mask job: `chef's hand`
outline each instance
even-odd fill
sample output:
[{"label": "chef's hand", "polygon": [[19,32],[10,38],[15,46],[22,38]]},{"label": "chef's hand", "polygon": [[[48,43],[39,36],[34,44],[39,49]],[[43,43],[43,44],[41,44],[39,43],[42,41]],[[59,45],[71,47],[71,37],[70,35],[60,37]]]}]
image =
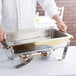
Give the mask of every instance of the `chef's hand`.
[{"label": "chef's hand", "polygon": [[0,42],[4,41],[6,39],[6,35],[0,26]]},{"label": "chef's hand", "polygon": [[58,14],[57,14],[53,16],[53,19],[56,20],[58,27],[62,32],[66,32],[67,31],[67,27],[62,20]]},{"label": "chef's hand", "polygon": [[64,22],[59,22],[61,23],[57,23],[58,27],[62,32],[66,32],[67,30],[67,25],[64,24]]}]

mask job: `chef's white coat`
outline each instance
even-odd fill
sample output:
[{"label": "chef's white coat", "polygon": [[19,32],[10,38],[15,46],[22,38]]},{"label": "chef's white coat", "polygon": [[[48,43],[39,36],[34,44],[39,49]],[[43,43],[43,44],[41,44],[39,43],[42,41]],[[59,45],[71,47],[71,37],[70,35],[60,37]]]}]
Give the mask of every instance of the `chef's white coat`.
[{"label": "chef's white coat", "polygon": [[8,33],[9,32],[16,31],[22,29],[28,29],[29,28],[30,29],[35,27],[35,16],[36,12],[35,14],[36,10],[36,6],[37,2],[38,1],[42,7],[48,14],[51,18],[56,14],[58,14],[57,8],[55,3],[54,0],[0,0],[0,25],[3,29],[4,31]]}]

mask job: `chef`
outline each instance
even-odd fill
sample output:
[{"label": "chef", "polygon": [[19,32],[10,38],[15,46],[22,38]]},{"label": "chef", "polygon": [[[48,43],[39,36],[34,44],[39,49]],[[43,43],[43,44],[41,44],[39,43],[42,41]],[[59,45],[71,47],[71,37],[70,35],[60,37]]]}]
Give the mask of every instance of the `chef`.
[{"label": "chef", "polygon": [[45,11],[46,11],[50,18],[52,18],[56,20],[58,25],[58,27],[61,31],[66,32],[67,27],[64,23],[60,18],[58,13],[56,5],[54,0],[0,0],[0,42],[4,40],[5,38],[6,40],[6,34],[11,32],[16,31],[23,29],[28,29],[28,28],[30,29],[35,27],[35,14],[37,1],[38,1],[44,10]]},{"label": "chef", "polygon": [[35,17],[36,11],[36,5],[38,1],[39,3],[43,9],[45,11],[46,11],[50,18],[52,18],[57,21],[57,23],[58,27],[61,31],[66,32],[67,28],[67,27],[61,19],[60,19],[56,5],[54,0],[0,0],[0,42],[1,42],[6,39],[7,39],[6,36],[7,33],[9,33],[23,29],[30,29],[35,28],[35,19],[36,15]]}]

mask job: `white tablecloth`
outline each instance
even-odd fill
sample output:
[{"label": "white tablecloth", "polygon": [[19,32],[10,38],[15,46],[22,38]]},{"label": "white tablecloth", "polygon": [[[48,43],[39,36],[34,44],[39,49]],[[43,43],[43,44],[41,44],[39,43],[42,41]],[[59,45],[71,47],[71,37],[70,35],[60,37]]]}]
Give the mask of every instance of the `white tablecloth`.
[{"label": "white tablecloth", "polygon": [[[12,61],[7,61],[7,57],[5,55],[6,61],[5,60],[1,61],[0,62],[0,76],[76,76],[76,46],[70,46],[67,53],[66,58],[62,61],[57,61],[53,59],[50,59],[52,58],[45,60],[41,60],[43,59],[37,58],[33,59],[30,63],[18,69],[14,68],[11,62]],[[1,57],[0,55],[0,59],[3,59]],[[1,53],[1,49],[0,51]]]}]

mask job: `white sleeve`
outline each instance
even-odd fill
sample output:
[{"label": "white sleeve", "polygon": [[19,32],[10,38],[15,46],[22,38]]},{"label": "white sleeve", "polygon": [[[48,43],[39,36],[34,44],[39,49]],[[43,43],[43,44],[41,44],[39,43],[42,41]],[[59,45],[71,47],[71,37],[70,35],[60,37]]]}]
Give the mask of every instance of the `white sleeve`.
[{"label": "white sleeve", "polygon": [[0,24],[1,22],[2,16],[1,12],[2,14],[2,0],[0,0]]},{"label": "white sleeve", "polygon": [[54,0],[38,0],[39,4],[40,4],[44,11],[46,11],[48,15],[52,18],[54,15],[59,14],[57,8],[57,7]]}]

